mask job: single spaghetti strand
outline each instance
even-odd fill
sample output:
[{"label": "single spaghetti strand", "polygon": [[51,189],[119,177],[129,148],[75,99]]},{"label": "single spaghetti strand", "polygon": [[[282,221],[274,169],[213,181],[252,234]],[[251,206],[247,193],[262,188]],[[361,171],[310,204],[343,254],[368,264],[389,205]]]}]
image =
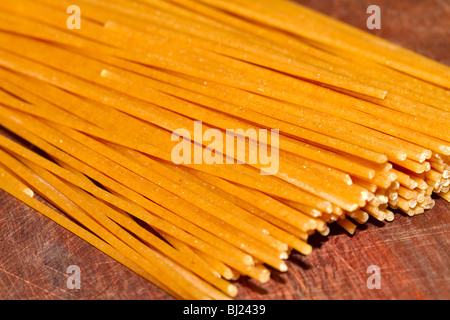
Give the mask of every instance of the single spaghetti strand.
[{"label": "single spaghetti strand", "polygon": [[[16,70],[18,67],[19,69],[24,65],[29,64],[29,62],[27,61],[21,60],[21,64],[20,65],[16,64],[18,65],[15,65]],[[78,89],[74,89],[77,90],[85,90],[84,87],[80,86],[82,84],[74,86]],[[65,88],[69,89],[70,91],[70,88],[67,88],[67,84],[71,83],[66,81],[65,84]],[[55,79],[56,77],[54,74],[51,78],[51,79]],[[62,75],[61,74],[57,77],[60,78],[61,78]],[[42,69],[42,66],[39,66],[39,69]],[[76,79],[72,79],[71,82],[74,82],[72,81]],[[35,69],[38,66],[34,66]],[[11,61],[11,60],[7,62],[10,63]],[[18,57],[14,58],[17,59],[17,58]]]},{"label": "single spaghetti strand", "polygon": [[[184,0],[169,0],[181,6],[186,7],[200,13],[222,23],[221,27],[224,28],[231,26],[269,41],[277,45],[276,49],[283,52],[292,54],[295,57],[304,61],[334,72],[344,72],[344,75],[351,77],[356,74],[358,78],[363,74],[371,77],[371,79],[381,79],[387,83],[392,83],[388,91],[391,91],[399,85],[410,89],[409,94],[413,93],[412,89],[421,94],[420,95],[419,101],[423,101],[423,97],[427,95],[429,97],[437,95],[436,89],[442,89],[424,82],[420,83],[420,87],[416,84],[418,80],[382,66],[365,60],[366,67],[361,67],[363,62],[362,59],[350,61],[348,56],[344,59],[333,55],[309,45],[292,36],[286,34],[274,29],[268,29],[224,12],[203,4],[199,1]],[[382,87],[379,82],[377,86]],[[444,96],[448,96],[448,91]],[[326,63],[332,63],[331,66]],[[426,86],[425,90],[421,89]],[[334,21],[329,19],[327,21]],[[311,59],[313,55],[314,59]]]},{"label": "single spaghetti strand", "polygon": [[[340,198],[338,198],[339,196],[331,193],[335,192],[332,190],[334,189],[327,189],[328,193],[322,193],[324,198],[331,201],[336,201],[337,204],[345,206],[349,206],[346,208],[349,210],[353,210],[351,209],[353,205],[353,204],[345,200],[344,199],[344,203],[342,200],[346,197],[347,193],[341,193]],[[286,181],[290,183],[293,183],[303,189],[311,191],[312,190],[317,190],[310,184],[315,182],[313,181],[315,180],[310,179],[306,181],[300,181],[309,177],[304,176],[301,180],[295,179],[286,180],[284,176],[277,174],[280,177]],[[143,147],[142,151],[146,152],[148,148],[148,145],[147,147]],[[133,146],[137,145],[133,143]],[[162,146],[164,146],[163,143]]]},{"label": "single spaghetti strand", "polygon": [[[47,144],[37,139],[26,132],[14,126],[10,123],[3,121],[3,125],[28,140],[32,142],[51,154],[53,154],[58,158],[63,159],[72,165],[97,181],[110,188],[117,190],[118,194],[126,195],[135,202],[139,203],[144,208],[168,220],[178,226],[196,235],[210,243],[224,252],[228,252],[230,256],[241,261],[245,264],[252,265],[254,260],[249,256],[245,254],[224,242],[183,219],[173,214],[169,211],[147,200],[131,190],[117,183],[98,172],[94,171],[89,167],[80,163],[75,159],[61,152]],[[146,213],[142,214],[135,210],[130,210],[133,214],[137,213],[137,217],[153,225],[154,221],[149,220],[150,216]],[[163,227],[165,226],[157,225],[164,230],[172,230]],[[201,242],[195,240],[195,246]],[[205,250],[204,247],[199,247],[200,250]],[[226,256],[219,258],[226,260]]]}]

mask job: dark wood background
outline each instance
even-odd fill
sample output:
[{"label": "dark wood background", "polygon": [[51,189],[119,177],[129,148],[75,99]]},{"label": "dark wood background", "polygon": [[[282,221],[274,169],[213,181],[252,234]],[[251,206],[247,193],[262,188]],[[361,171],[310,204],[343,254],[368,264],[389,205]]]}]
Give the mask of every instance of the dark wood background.
[{"label": "dark wood background", "polygon": [[[435,208],[422,215],[412,218],[397,214],[394,222],[385,224],[370,220],[366,226],[359,228],[354,236],[350,237],[335,226],[329,237],[313,236],[311,241],[316,250],[308,257],[293,253],[288,262],[289,271],[283,274],[273,271],[273,280],[264,286],[244,278],[238,282],[239,291],[238,299],[450,299],[449,217],[450,204],[438,198]],[[0,299],[172,299],[168,295],[64,229],[0,190]],[[382,12],[382,28],[374,33],[441,62],[450,64],[450,2],[446,0],[335,0],[300,0],[299,2],[361,28],[366,28],[366,8],[372,4],[380,5]],[[68,290],[66,286],[66,270],[69,265],[78,265],[81,270],[81,290]],[[369,276],[366,272],[369,265],[377,265],[381,272],[381,290],[369,290],[365,284]]]}]

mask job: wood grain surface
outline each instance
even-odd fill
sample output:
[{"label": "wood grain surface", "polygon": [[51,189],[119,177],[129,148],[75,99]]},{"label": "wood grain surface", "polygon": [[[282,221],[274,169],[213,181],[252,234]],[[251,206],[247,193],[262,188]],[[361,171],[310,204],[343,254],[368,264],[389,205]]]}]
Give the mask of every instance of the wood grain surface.
[{"label": "wood grain surface", "polygon": [[[449,221],[450,203],[437,199],[435,208],[419,216],[412,218],[397,214],[393,223],[381,223],[371,220],[351,237],[334,225],[329,237],[316,235],[311,238],[315,250],[307,258],[294,252],[288,262],[289,270],[286,274],[273,271],[272,280],[264,286],[243,277],[237,284],[240,292],[237,299],[450,299]],[[4,192],[0,190],[0,299],[172,299],[170,296],[72,234]],[[379,5],[382,11],[382,28],[374,33],[441,62],[450,64],[450,2],[446,0],[357,0],[303,0],[299,2],[361,28],[365,28],[367,19],[366,8],[372,4]],[[81,270],[81,289],[68,290],[66,285],[67,275],[66,270],[69,265],[78,265]],[[369,265],[378,265],[381,273],[381,289],[369,290],[365,284],[369,276],[366,272]]]}]

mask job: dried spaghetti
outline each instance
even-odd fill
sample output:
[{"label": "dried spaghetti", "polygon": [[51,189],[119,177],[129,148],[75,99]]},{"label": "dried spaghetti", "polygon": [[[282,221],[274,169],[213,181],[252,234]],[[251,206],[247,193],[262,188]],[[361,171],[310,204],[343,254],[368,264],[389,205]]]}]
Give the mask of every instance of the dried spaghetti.
[{"label": "dried spaghetti", "polygon": [[[433,193],[449,201],[450,177],[450,68],[301,6],[283,0],[239,1],[209,0],[76,0],[5,0],[0,3],[0,125],[45,153],[46,157],[0,135],[0,187],[179,299],[230,299],[238,293],[233,281],[244,275],[264,283],[270,280],[269,266],[282,272],[288,271],[285,261],[293,249],[307,256],[313,250],[307,240],[315,231],[326,236],[333,222],[351,234],[371,217],[381,221],[393,221],[397,211],[413,217],[434,206]],[[74,4],[82,8],[82,28],[68,30],[66,7]],[[173,151],[181,141],[188,142],[181,163],[173,162]],[[60,209],[59,213],[32,197],[35,192]],[[269,171],[262,159],[272,159],[277,154],[277,170]],[[198,162],[197,154],[210,156],[214,161]],[[270,136],[250,135],[272,129]],[[270,153],[261,153],[262,148],[270,148]]]}]

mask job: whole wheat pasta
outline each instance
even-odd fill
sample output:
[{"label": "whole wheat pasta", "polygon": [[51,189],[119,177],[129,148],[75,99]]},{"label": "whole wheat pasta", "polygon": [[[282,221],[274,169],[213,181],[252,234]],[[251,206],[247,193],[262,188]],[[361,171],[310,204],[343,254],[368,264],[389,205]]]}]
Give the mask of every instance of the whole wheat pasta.
[{"label": "whole wheat pasta", "polygon": [[[226,251],[230,250],[235,253],[229,255],[237,260],[241,260],[243,263],[251,265],[253,264],[253,259],[247,255],[243,255],[238,251],[227,245],[223,246],[223,243],[218,239],[212,241],[211,236],[203,232],[194,225],[191,226],[188,222],[178,218],[174,215],[171,215],[170,211],[165,210],[154,205],[150,202],[143,199],[132,193],[122,186],[116,185],[113,180],[102,178],[101,173],[96,173],[83,164],[80,168],[81,163],[76,161],[76,159],[69,157],[45,144],[29,134],[26,133],[3,122],[2,124],[7,126],[25,138],[54,155],[58,158],[63,159],[82,172],[86,173],[104,185],[109,187],[123,195],[128,193],[130,197],[144,208],[148,209],[153,212],[183,228],[187,228],[186,230],[193,234],[197,235],[209,242],[214,243],[215,246],[220,246],[222,251]],[[147,214],[139,214],[136,216],[152,225],[154,223]],[[157,227],[166,230],[159,223]],[[201,241],[196,240],[195,245]],[[136,213],[135,209],[130,212]],[[71,182],[75,179],[71,178]],[[90,191],[93,189],[87,189]]]},{"label": "whole wheat pasta", "polygon": [[[233,254],[227,256],[221,253],[225,253],[224,248],[218,251],[212,247],[205,247],[206,243],[202,245],[202,241],[197,239],[193,241],[189,241],[186,233],[184,236],[178,232],[173,234],[174,236],[191,245],[220,259],[222,259],[237,269],[244,274],[251,276],[260,281],[267,281],[268,272],[260,269],[255,269],[252,267],[245,266],[238,262],[239,258],[239,254],[233,258]],[[171,233],[175,230],[173,226],[169,226],[165,227],[165,224],[159,223],[153,219],[148,214],[136,213],[137,211],[125,206],[129,212],[131,212],[144,221],[149,223],[151,225]],[[208,242],[213,243],[217,246],[221,243],[218,241],[209,239]],[[169,212],[167,211],[162,215],[166,218],[173,221],[169,216]],[[114,196],[110,194],[105,197],[106,200],[110,200],[114,198]],[[200,230],[191,229],[190,233],[198,234]],[[186,227],[189,226],[185,223],[180,225]],[[88,188],[86,189],[92,192],[93,188]],[[245,263],[248,264],[248,259],[244,259]],[[98,191],[93,193],[98,195]],[[117,200],[112,203],[117,204]],[[56,168],[51,167],[53,171]],[[75,179],[71,178],[72,182]],[[200,232],[200,237],[203,237]]]},{"label": "whole wheat pasta", "polygon": [[[215,201],[218,203],[229,203],[230,205],[228,207],[230,211],[234,211],[240,218],[252,224],[260,225],[269,234],[281,240],[285,243],[291,247],[304,254],[308,254],[313,250],[310,246],[289,234],[278,228],[277,228],[261,219],[256,219],[256,217],[249,214],[250,212],[243,210],[239,206],[240,201],[235,201],[237,205],[232,205],[231,201],[229,202],[223,198],[223,192],[218,192],[215,187],[204,182],[196,178],[191,175],[184,173],[184,177],[188,177],[192,181],[203,186],[203,190],[206,189],[216,193]],[[309,220],[310,229],[314,229],[316,226],[316,221],[310,218]],[[301,225],[299,224],[295,224],[296,226]]]},{"label": "whole wheat pasta", "polygon": [[[221,189],[235,197],[240,199],[247,203],[267,212],[297,227],[306,231],[315,228],[316,226],[315,220],[305,216],[301,210],[297,211],[290,208],[284,205],[278,201],[260,192],[246,188],[242,186],[236,186],[236,185],[219,178],[207,175],[203,173],[189,170],[190,173],[209,183],[213,186]],[[264,206],[260,204],[264,202]]]},{"label": "whole wheat pasta", "polygon": [[[295,180],[290,179],[289,182],[292,182],[297,186],[308,191],[315,190],[315,187],[310,183],[314,183],[310,179],[306,181],[301,181],[297,179]],[[342,202],[342,197],[340,200],[337,195],[331,194],[327,194],[325,197],[327,200],[336,201],[336,202],[342,204],[340,205],[348,206],[347,209],[352,210],[351,208],[353,208],[351,203],[347,202]],[[145,151],[149,148],[143,146],[141,150],[141,147],[140,150]],[[307,178],[304,174],[302,180]],[[346,193],[341,193],[342,196]],[[284,175],[283,178],[284,180]]]},{"label": "whole wheat pasta", "polygon": [[[436,74],[435,68],[442,70],[444,74],[449,73],[449,69],[435,62],[405,50],[386,50],[386,46],[379,47],[372,45],[372,51],[366,49],[362,40],[332,27],[326,28],[325,25],[318,26],[317,22],[313,19],[294,20],[295,12],[302,11],[300,12],[305,13],[301,6],[296,6],[286,1],[281,2],[280,7],[284,5],[286,10],[282,10],[274,14],[268,14],[270,9],[267,5],[267,0],[264,4],[258,3],[245,2],[245,4],[235,5],[233,0],[229,5],[236,12],[247,16],[251,15],[259,20],[264,19],[264,23],[269,24],[300,35],[305,36],[310,39],[318,40],[334,47],[339,47],[353,53],[378,62],[383,63],[387,60],[386,55],[390,58],[397,58],[397,61],[390,60],[389,66],[437,84],[442,84],[448,88],[448,82],[441,76]],[[412,67],[411,62],[420,59],[422,68]],[[214,3],[223,5],[225,1],[219,0],[206,0]],[[310,14],[317,19],[318,15],[309,10],[305,18]],[[281,11],[285,14],[281,20],[282,16]],[[286,19],[291,14],[291,19]]]},{"label": "whole wheat pasta", "polygon": [[[423,132],[429,133],[433,135],[437,134],[435,130],[436,130],[435,127],[438,128],[442,128],[438,126],[435,126],[431,131],[423,129],[426,130]],[[400,117],[396,117],[396,119],[403,119],[404,117],[398,116]],[[405,118],[405,122],[406,120],[409,124],[409,122],[413,120],[409,119],[408,120]],[[368,106],[368,105],[366,105],[365,108],[366,111]],[[385,126],[387,125],[383,124],[384,127],[387,127]],[[343,99],[344,97],[345,96],[340,97]],[[318,106],[316,105],[315,105],[316,107]],[[304,99],[303,102],[305,101]],[[358,103],[357,101],[356,103]],[[406,130],[405,128],[404,130]],[[444,152],[446,152],[445,150]]]},{"label": "whole wheat pasta", "polygon": [[[289,141],[281,141],[281,148],[291,152],[295,151],[295,152],[304,156],[308,156],[315,160],[322,161],[328,161],[328,163],[333,163],[339,168],[343,170],[352,172],[352,170],[356,170],[356,164],[351,167],[345,164],[345,159],[336,158],[334,162],[326,159],[322,160],[326,155],[326,152],[321,152],[322,156],[318,158],[317,155],[315,155],[313,150],[305,149],[305,145],[302,145],[297,142],[287,140]],[[233,127],[237,127],[244,128],[243,124],[238,123],[234,125],[232,124],[226,125],[228,124],[218,125],[222,128]],[[195,112],[191,110],[189,115],[202,119],[202,116],[196,116]],[[132,87],[129,88],[125,86],[124,89],[128,89],[128,92],[132,92]],[[154,101],[155,97],[149,97],[150,101]],[[355,174],[357,175],[364,174],[355,171]],[[143,98],[142,94],[142,90],[140,93],[141,98]],[[204,118],[210,118],[206,114]],[[370,177],[370,173],[367,173],[367,176]],[[174,102],[172,103],[175,105],[178,103]],[[173,128],[178,127],[175,124]],[[180,107],[184,107],[181,104]],[[184,106],[185,109],[188,106]],[[170,101],[167,103],[171,103]],[[206,110],[203,111],[206,112]]]},{"label": "whole wheat pasta", "polygon": [[215,259],[209,255],[199,251],[193,249],[203,260],[223,276],[225,279],[230,280],[238,280],[241,274],[235,270],[234,270],[230,268],[220,261]]},{"label": "whole wheat pasta", "polygon": [[354,220],[360,224],[362,224],[366,223],[369,218],[369,215],[365,212],[359,209],[355,211],[347,214],[347,215]]},{"label": "whole wheat pasta", "polygon": [[[52,76],[52,79],[56,78],[54,77],[56,76]],[[321,127],[320,125],[319,127]]]},{"label": "whole wheat pasta", "polygon": [[[230,299],[239,293],[234,281],[246,276],[262,283],[270,281],[270,267],[287,272],[286,260],[294,250],[306,256],[313,251],[309,237],[316,233],[327,237],[336,224],[351,235],[370,219],[391,222],[400,211],[409,216],[420,215],[434,206],[433,192],[449,202],[450,174],[450,81],[450,68],[350,26],[284,0],[237,1],[211,0],[78,0],[83,15],[82,29],[70,30],[65,23],[70,0],[4,0],[0,5],[0,126],[36,148],[31,149],[0,135],[0,187],[179,299]],[[251,150],[270,148],[270,154],[277,157],[277,170],[272,173],[262,161],[263,154],[250,155]],[[192,151],[179,163],[173,161],[173,150],[185,141]],[[278,140],[261,140],[247,132],[276,129]],[[60,214],[32,198],[35,192],[60,209]],[[195,153],[215,155],[213,163],[197,163]],[[228,141],[244,143],[220,150]],[[65,218],[65,214],[79,223],[83,228]],[[218,133],[208,141],[210,129]]]},{"label": "whole wheat pasta", "polygon": [[[261,258],[265,256],[273,265],[275,267],[284,269],[282,262],[277,259],[275,255],[269,254],[270,250],[268,248],[264,248],[259,244],[244,234],[236,231],[226,225],[221,225],[221,227],[214,222],[214,219],[211,220],[209,215],[203,214],[199,212],[197,217],[186,215],[184,209],[187,214],[190,210],[193,214],[195,212],[183,202],[167,193],[165,194],[171,199],[166,202],[166,206],[170,209],[175,211],[183,215],[189,219],[198,221],[206,224],[202,225],[207,229],[216,228],[212,226],[216,225],[221,231],[217,232],[217,235],[223,236],[227,239],[235,242],[236,246],[252,252]],[[128,171],[128,175],[123,182],[127,185],[134,189],[139,188],[148,197],[152,198],[152,191],[142,181],[132,177],[133,175],[131,171]],[[91,163],[98,167],[100,163],[104,166],[110,167],[112,170],[112,163],[105,158],[102,159],[94,157],[95,152],[93,154],[91,149]],[[59,147],[64,147],[67,143],[67,149],[72,142],[76,142],[65,135],[62,144],[59,140]],[[77,142],[81,148],[78,148],[78,157],[88,154],[87,149]],[[53,130],[49,130],[46,138],[51,140],[55,138]],[[242,237],[246,238],[248,242],[242,242],[238,239]],[[29,124],[27,128],[32,128],[33,124],[30,122],[25,122]],[[83,157],[84,161],[90,161],[85,157]],[[42,130],[42,123],[40,133],[44,133]],[[73,144],[70,148],[76,147]],[[78,139],[82,136],[78,135]],[[85,140],[89,137],[85,136]],[[116,179],[120,176],[116,175]],[[178,209],[183,209],[183,211]]]},{"label": "whole wheat pasta", "polygon": [[[149,152],[150,145],[145,145],[147,146],[137,147],[138,151],[139,149],[144,151],[145,152]],[[155,150],[157,149],[153,149],[151,149],[156,151],[154,153],[153,151],[150,153],[154,154],[157,154],[158,156],[163,158],[164,159],[168,159],[168,157],[166,156],[162,156],[161,153],[158,153],[160,152]],[[105,137],[109,136],[105,134],[101,136],[107,139],[110,139],[112,136],[108,138]],[[132,144],[135,149],[136,147],[135,142],[134,144],[132,141],[131,146]],[[262,185],[265,187],[269,187],[272,185],[268,184],[270,185]],[[205,167],[202,169],[207,169],[210,167]],[[277,191],[281,191],[278,187]],[[295,197],[294,200],[297,200]],[[159,145],[162,146],[164,145]]]},{"label": "whole wheat pasta", "polygon": [[347,231],[350,235],[353,235],[355,232],[357,226],[349,220],[344,217],[345,218],[339,219],[337,220],[337,224]]},{"label": "whole wheat pasta", "polygon": [[[356,70],[355,66],[360,65],[363,61],[354,60],[349,63],[347,59],[342,59],[310,46],[306,45],[294,38],[273,29],[266,29],[262,27],[237,18],[198,2],[189,0],[190,1],[183,1],[183,6],[191,8],[197,12],[201,12],[205,16],[212,17],[217,21],[221,21],[227,25],[231,25],[243,31],[257,35],[265,39],[283,46],[280,50],[284,49],[287,46],[292,48],[291,53],[301,51],[309,55],[297,55],[298,58],[308,59],[312,55],[323,58],[320,60],[307,60],[310,64],[319,63],[323,66],[324,61],[331,62],[335,64],[332,68],[333,71],[337,71],[336,65],[343,66],[342,71],[352,70],[354,72],[346,72],[347,76],[355,75]],[[358,69],[356,73],[360,78],[361,74],[373,75],[369,73],[377,69],[375,76],[371,79],[380,79],[381,76],[385,82],[390,81],[395,83],[395,87],[408,85],[410,84],[411,80],[418,80],[403,76],[402,81],[394,82],[396,77],[392,77],[393,69],[384,68],[384,72],[378,72],[377,68],[382,68],[384,67],[372,63],[369,68],[366,67]],[[424,95],[428,95],[430,91],[422,90],[420,97],[421,102]],[[427,89],[436,90],[437,88],[429,85]],[[179,0],[172,0],[172,2],[177,3],[181,5]],[[402,75],[398,72],[397,77]],[[420,85],[426,85],[424,82]],[[415,90],[419,89],[415,86]],[[414,93],[410,91],[409,93]]]},{"label": "whole wheat pasta", "polygon": [[[9,167],[22,177],[24,177],[28,183],[32,184],[34,188],[38,188],[41,193],[46,197],[48,197],[57,203],[71,213],[75,219],[79,220],[82,224],[98,233],[99,237],[106,238],[119,252],[123,252],[127,256],[131,257],[136,254],[132,249],[120,240],[112,233],[95,222],[81,211],[80,209],[70,202],[64,200],[64,199],[58,191],[42,182],[27,169],[16,161],[4,154],[2,156],[2,162],[7,161]],[[131,259],[135,261],[139,261],[146,270],[152,270],[155,266],[152,262],[153,267],[149,264],[148,260],[136,258]],[[175,279],[178,278],[183,282],[186,280],[183,280],[174,273],[171,275],[167,274],[167,276],[173,280],[163,282],[167,283],[173,281],[175,285],[177,282],[182,289],[183,285]],[[194,297],[207,297],[206,295],[191,289],[190,294]],[[156,261],[152,260],[157,263],[165,263],[157,258]],[[164,270],[158,268],[159,271]],[[176,278],[172,278],[174,275]]]}]

